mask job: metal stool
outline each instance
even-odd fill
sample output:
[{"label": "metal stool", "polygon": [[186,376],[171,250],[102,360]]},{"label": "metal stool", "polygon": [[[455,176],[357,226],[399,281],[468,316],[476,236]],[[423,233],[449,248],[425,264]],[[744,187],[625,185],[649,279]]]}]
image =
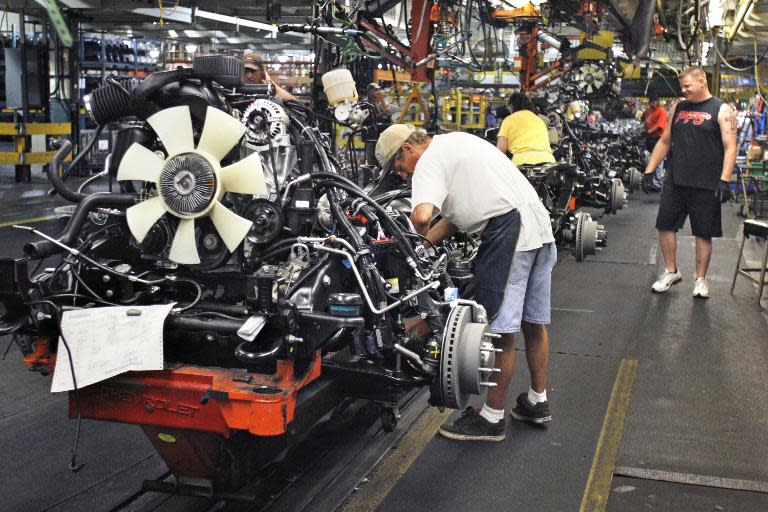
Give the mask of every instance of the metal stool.
[{"label": "metal stool", "polygon": [[[742,241],[730,292],[732,295],[735,285],[737,276],[741,274],[753,281],[759,283],[757,299],[759,304],[762,297],[762,293],[765,286],[766,267],[768,264],[768,221],[752,220],[745,220],[743,224],[744,237]],[[763,240],[765,247],[762,260],[762,266],[758,268],[743,268],[740,266],[744,247],[746,240],[750,236],[754,236]],[[759,272],[759,280],[754,274]]]}]

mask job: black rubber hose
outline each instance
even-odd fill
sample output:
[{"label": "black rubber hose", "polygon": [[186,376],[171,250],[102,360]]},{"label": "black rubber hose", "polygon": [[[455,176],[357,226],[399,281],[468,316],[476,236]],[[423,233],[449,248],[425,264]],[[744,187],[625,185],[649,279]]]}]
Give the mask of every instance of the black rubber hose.
[{"label": "black rubber hose", "polygon": [[165,325],[172,329],[203,332],[210,331],[234,336],[247,319],[237,320],[222,318],[213,318],[209,319],[193,318],[187,317],[183,315],[174,315],[167,318]]},{"label": "black rubber hose", "polygon": [[[100,192],[85,196],[75,210],[69,221],[57,238],[59,242],[65,245],[71,245],[75,241],[91,211],[97,208],[104,207],[124,208],[134,205],[138,200],[137,196],[130,194],[116,194],[105,192]],[[43,258],[63,251],[63,249],[50,241],[46,241],[32,242],[25,245],[23,250],[26,255],[33,258]]]},{"label": "black rubber hose", "polygon": [[357,196],[369,203],[380,215],[380,221],[383,221],[393,233],[400,249],[417,263],[418,258],[414,250],[399,225],[394,222],[384,208],[366,194],[361,189],[345,178],[331,173],[313,173],[312,176],[322,178],[318,183],[320,186],[325,185],[342,189],[349,193]]},{"label": "black rubber hose", "polygon": [[191,70],[178,69],[154,72],[141,82],[133,91],[131,103],[132,109],[143,118],[145,119],[154,113],[155,109],[149,107],[149,97],[153,94],[169,84],[183,80],[186,76],[190,75]]},{"label": "black rubber hose", "polygon": [[67,140],[58,140],[53,143],[53,147],[58,149],[47,169],[48,178],[51,183],[53,190],[67,200],[74,203],[80,203],[86,196],[86,194],[81,194],[69,188],[64,182],[59,173],[63,161],[70,153],[72,149],[72,143]]},{"label": "black rubber hose", "polygon": [[[67,168],[62,174],[60,179],[63,184],[75,169],[84,156],[85,156],[89,153],[96,142],[99,138],[106,125],[99,125],[94,133],[93,137],[89,141],[86,146],[81,149]],[[57,192],[55,188],[53,188],[48,191],[48,195],[52,197],[55,196]],[[49,174],[52,167],[56,172],[57,170],[52,160],[49,166]]]},{"label": "black rubber hose", "polygon": [[251,342],[245,341],[238,345],[235,350],[235,357],[239,360],[246,363],[259,361],[273,356],[279,351],[283,344],[283,337],[279,337],[268,350],[261,352],[250,352],[245,350],[244,346]]}]

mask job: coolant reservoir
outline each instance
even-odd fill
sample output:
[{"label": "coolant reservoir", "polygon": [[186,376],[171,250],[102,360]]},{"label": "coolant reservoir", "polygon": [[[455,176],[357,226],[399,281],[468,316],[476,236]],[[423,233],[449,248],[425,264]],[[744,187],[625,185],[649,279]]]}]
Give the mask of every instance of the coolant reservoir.
[{"label": "coolant reservoir", "polygon": [[345,101],[356,102],[358,96],[354,80],[351,73],[348,69],[340,68],[323,74],[322,79],[324,90],[330,105],[334,106]]}]

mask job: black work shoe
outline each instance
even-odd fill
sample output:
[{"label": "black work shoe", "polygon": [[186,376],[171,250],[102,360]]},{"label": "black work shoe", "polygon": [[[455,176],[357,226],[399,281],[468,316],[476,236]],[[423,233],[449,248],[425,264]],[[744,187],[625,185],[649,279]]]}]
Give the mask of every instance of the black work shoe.
[{"label": "black work shoe", "polygon": [[510,413],[513,418],[517,420],[537,424],[542,424],[551,421],[551,415],[547,401],[538,403],[534,405],[527,399],[527,393],[521,393],[517,398],[517,403]]},{"label": "black work shoe", "polygon": [[505,439],[505,420],[503,419],[496,423],[491,423],[479,414],[478,410],[471,407],[467,407],[460,417],[451,424],[442,425],[439,430],[439,433],[446,438],[463,441],[501,441]]}]

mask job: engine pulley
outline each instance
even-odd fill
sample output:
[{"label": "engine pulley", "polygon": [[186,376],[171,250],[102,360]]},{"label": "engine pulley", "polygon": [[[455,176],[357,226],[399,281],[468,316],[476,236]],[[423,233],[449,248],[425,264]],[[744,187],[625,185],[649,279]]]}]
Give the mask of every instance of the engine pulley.
[{"label": "engine pulley", "polygon": [[284,225],[284,220],[281,207],[276,203],[264,198],[256,198],[249,204],[244,213],[244,217],[252,221],[253,224],[247,236],[248,240],[254,243],[267,243],[272,241],[278,236]]}]

